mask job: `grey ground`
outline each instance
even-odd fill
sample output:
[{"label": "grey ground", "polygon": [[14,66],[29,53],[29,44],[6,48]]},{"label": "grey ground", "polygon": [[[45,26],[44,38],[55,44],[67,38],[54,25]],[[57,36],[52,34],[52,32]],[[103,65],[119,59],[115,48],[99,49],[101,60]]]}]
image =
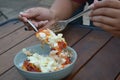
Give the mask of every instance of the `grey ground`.
[{"label": "grey ground", "polygon": [[[8,18],[9,19],[15,18],[18,17],[19,13],[20,12],[24,10],[32,7],[36,7],[40,6],[45,7],[50,7],[54,0],[0,0],[0,11],[2,11]],[[89,24],[89,19],[86,14],[84,17],[84,24]],[[0,23],[5,21],[8,19],[6,19],[2,16],[0,16]]]}]

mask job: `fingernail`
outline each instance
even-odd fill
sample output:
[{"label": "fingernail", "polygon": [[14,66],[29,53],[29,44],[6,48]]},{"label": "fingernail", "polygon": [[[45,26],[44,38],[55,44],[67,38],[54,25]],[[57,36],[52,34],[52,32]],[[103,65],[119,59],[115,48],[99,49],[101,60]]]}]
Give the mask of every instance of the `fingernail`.
[{"label": "fingernail", "polygon": [[18,13],[21,14],[21,15],[25,13],[23,12]]},{"label": "fingernail", "polygon": [[49,21],[47,20],[43,21],[46,23]]}]

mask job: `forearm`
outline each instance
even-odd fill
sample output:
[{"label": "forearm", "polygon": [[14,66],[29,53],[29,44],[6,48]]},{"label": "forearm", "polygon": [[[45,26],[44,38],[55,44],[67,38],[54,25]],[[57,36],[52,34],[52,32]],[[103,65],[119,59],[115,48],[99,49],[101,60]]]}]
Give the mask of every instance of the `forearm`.
[{"label": "forearm", "polygon": [[55,18],[58,20],[61,20],[69,18],[76,9],[77,7],[78,9],[79,4],[76,3],[71,0],[55,0],[55,1],[50,9],[52,12],[53,10],[53,14],[55,14]]}]

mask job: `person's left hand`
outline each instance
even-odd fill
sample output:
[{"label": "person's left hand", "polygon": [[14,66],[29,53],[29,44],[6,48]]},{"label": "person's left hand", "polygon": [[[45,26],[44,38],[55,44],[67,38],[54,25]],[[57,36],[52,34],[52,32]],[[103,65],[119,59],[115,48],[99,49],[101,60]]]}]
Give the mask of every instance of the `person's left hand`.
[{"label": "person's left hand", "polygon": [[98,1],[94,3],[94,7],[90,15],[91,19],[92,20],[94,25],[103,29],[111,33],[112,35],[120,37],[120,1],[118,0],[101,0],[103,1]]}]

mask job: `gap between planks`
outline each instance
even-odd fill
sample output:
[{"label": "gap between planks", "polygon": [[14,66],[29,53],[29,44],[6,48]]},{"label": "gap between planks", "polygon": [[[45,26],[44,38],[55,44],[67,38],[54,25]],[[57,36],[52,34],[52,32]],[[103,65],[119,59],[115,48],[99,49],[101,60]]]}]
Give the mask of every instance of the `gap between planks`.
[{"label": "gap between planks", "polygon": [[[82,39],[80,38],[84,35],[86,35],[89,31],[90,30],[82,29],[81,30],[77,32],[80,34],[76,36],[77,38],[76,37],[77,41],[79,39]],[[75,33],[75,31],[78,29],[76,29],[72,31],[71,30],[70,34]],[[73,42],[68,41],[71,43],[72,43]],[[82,35],[81,37],[80,35],[81,35]],[[73,44],[69,44],[71,45]],[[67,35],[67,37],[68,37],[68,36]],[[26,41],[26,40],[25,39],[25,41]],[[9,68],[8,67],[8,69],[9,69]],[[10,68],[10,70],[11,70],[11,69]],[[3,74],[2,73],[2,75],[3,75]]]}]

